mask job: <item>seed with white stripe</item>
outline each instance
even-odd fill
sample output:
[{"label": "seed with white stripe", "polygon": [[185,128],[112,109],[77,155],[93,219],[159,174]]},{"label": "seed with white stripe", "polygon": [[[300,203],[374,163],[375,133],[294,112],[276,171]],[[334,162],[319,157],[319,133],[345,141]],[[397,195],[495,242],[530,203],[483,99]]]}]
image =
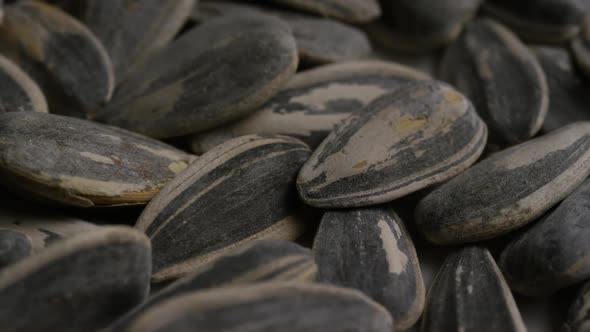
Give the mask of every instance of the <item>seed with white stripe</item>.
[{"label": "seed with white stripe", "polygon": [[48,106],[44,95],[36,83],[24,72],[15,64],[7,58],[0,55],[0,113],[20,111],[25,111],[48,112]]}]

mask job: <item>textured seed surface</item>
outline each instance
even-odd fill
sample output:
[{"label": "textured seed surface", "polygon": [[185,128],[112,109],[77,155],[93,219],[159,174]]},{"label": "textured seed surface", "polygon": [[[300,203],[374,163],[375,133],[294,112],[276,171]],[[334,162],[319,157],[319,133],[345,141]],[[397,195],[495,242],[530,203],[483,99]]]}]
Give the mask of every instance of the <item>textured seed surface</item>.
[{"label": "textured seed surface", "polygon": [[590,180],[586,180],[572,193],[552,212],[519,237],[512,241],[504,250],[499,264],[512,290],[528,295],[538,296],[547,295],[561,288],[586,280],[590,277],[590,226]]},{"label": "textured seed surface", "polygon": [[428,295],[426,307],[422,320],[421,332],[448,331],[463,331],[467,332],[484,331],[514,331],[525,332],[526,329],[512,295],[496,264],[487,249],[476,247],[468,247],[452,254],[447,258],[435,278]]},{"label": "textured seed surface", "polygon": [[139,135],[116,128],[77,119],[55,115],[35,112],[13,112],[0,115],[0,131],[2,135],[0,142],[0,170],[3,174],[0,180],[9,186],[43,198],[67,204],[81,206],[129,204],[145,204],[167,182],[188,165],[191,156],[164,143]]},{"label": "textured seed surface", "polygon": [[114,86],[114,76],[110,60],[103,46],[93,34],[77,20],[56,8],[38,1],[18,1],[7,7],[3,23],[0,27],[0,51],[17,63],[40,85],[50,102],[52,112],[66,114],[71,116],[86,117],[110,99]]},{"label": "textured seed surface", "polygon": [[310,0],[271,0],[270,2],[283,5],[302,10],[321,16],[325,16],[352,23],[363,23],[368,22],[377,18],[381,15],[381,9],[377,0],[326,0],[322,1]]},{"label": "textured seed surface", "polygon": [[0,113],[23,111],[27,111],[48,112],[48,106],[44,95],[36,83],[14,63],[0,54]]},{"label": "textured seed surface", "polygon": [[325,212],[314,242],[314,255],[319,267],[318,281],[357,289],[384,306],[391,314],[394,320],[395,329],[403,331],[415,324],[423,310],[425,293],[424,284],[414,245],[401,220],[392,210],[380,207],[373,207],[361,209]]},{"label": "textured seed surface", "polygon": [[279,89],[295,72],[298,61],[296,44],[288,25],[275,17],[257,15],[253,16],[225,17],[211,20],[189,31],[163,49],[131,73],[118,89],[112,101],[97,118],[101,121],[159,138],[173,137],[202,131],[229,122],[254,111],[276,93]]},{"label": "textured seed surface", "polygon": [[548,88],[544,73],[536,59],[527,47],[523,45],[513,33],[500,24],[488,19],[479,19],[468,24],[458,40],[448,48],[441,64],[441,78],[455,86],[469,98],[490,129],[490,142],[500,145],[518,143],[533,137],[542,126],[548,107]]},{"label": "textured seed surface", "polygon": [[415,80],[424,80],[430,77],[408,67],[381,61],[352,61],[323,66],[299,73],[275,96],[268,101],[262,108],[248,116],[232,124],[193,136],[192,147],[194,152],[202,153],[227,140],[246,134],[279,134],[297,137],[313,148],[317,147],[331,131],[353,113],[361,112],[363,108],[376,99],[397,89],[405,83]]},{"label": "textured seed surface", "polygon": [[579,291],[573,303],[570,308],[562,328],[561,332],[585,332],[590,331],[590,282],[587,282]]},{"label": "textured seed surface", "polygon": [[586,20],[582,26],[583,27],[581,33],[572,41],[571,46],[572,53],[576,62],[586,77],[590,77],[590,20]]},{"label": "textured seed surface", "polygon": [[15,231],[3,229],[0,229],[0,270],[27,257],[31,254],[32,248],[31,241],[25,234]]},{"label": "textured seed surface", "polygon": [[131,325],[127,332],[187,332],[196,330],[206,332],[252,331],[269,332],[273,331],[312,332],[328,331],[339,332],[390,332],[393,328],[391,317],[385,309],[357,291],[337,287],[314,284],[288,283],[276,283],[261,283],[253,286],[231,287],[191,293],[179,296],[149,310]]},{"label": "textured seed surface", "polygon": [[164,280],[181,276],[232,248],[242,246],[252,241],[266,238],[293,240],[302,233],[304,224],[297,214],[299,203],[294,185],[297,172],[310,153],[309,148],[302,142],[293,138],[249,135],[229,141],[204,154],[164,187],[148,205],[138,220],[136,227],[144,231],[152,239],[155,281]]},{"label": "textured seed surface", "polygon": [[131,322],[148,310],[164,301],[189,292],[217,287],[225,287],[275,281],[299,281],[303,282],[312,281],[317,276],[317,266],[313,259],[310,250],[291,242],[278,240],[262,240],[254,243],[250,246],[229,252],[225,255],[210,263],[203,266],[193,273],[173,283],[153,295],[145,302],[110,326],[108,330],[112,332],[125,330]]},{"label": "textured seed surface", "polygon": [[590,173],[590,122],[579,122],[561,128],[548,134],[494,154],[487,158],[438,188],[422,199],[416,209],[416,217],[418,226],[430,241],[441,244],[471,242],[495,237],[523,226],[541,215],[576,189]]},{"label": "textured seed surface", "polygon": [[189,16],[196,0],[176,0],[172,1],[150,0],[122,0],[116,1],[90,0],[83,3],[83,11],[80,16],[82,20],[102,42],[111,58],[118,82],[124,76],[129,66],[139,62],[150,53],[164,46],[173,39]]},{"label": "textured seed surface", "polygon": [[454,176],[473,164],[481,154],[485,144],[487,133],[486,126],[476,114],[470,102],[448,85],[433,81],[422,81],[407,84],[393,92],[385,95],[370,103],[363,111],[350,116],[322,142],[302,168],[297,179],[297,186],[301,197],[308,204],[320,207],[347,207],[371,205],[390,201]]},{"label": "textured seed surface", "polygon": [[2,330],[7,332],[18,331],[93,331],[106,325],[115,318],[143,300],[147,295],[149,288],[150,262],[150,249],[149,240],[142,234],[130,228],[129,227],[108,227],[63,241],[34,256],[12,265],[0,271],[0,318],[2,322]]}]

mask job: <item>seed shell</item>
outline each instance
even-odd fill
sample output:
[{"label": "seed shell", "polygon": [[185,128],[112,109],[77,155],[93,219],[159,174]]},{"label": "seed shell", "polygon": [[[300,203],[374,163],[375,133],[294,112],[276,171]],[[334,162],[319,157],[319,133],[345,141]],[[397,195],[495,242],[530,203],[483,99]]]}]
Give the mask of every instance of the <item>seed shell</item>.
[{"label": "seed shell", "polygon": [[297,186],[304,203],[319,207],[354,207],[372,205],[390,201],[452,177],[463,171],[478,159],[485,145],[487,133],[486,126],[477,115],[470,102],[455,90],[443,83],[432,81],[420,81],[406,84],[395,91],[385,95],[372,102],[362,111],[350,116],[322,142],[302,168],[297,179]]},{"label": "seed shell", "polygon": [[413,243],[402,222],[392,210],[380,207],[371,207],[362,209],[325,212],[313,245],[314,254],[319,267],[319,281],[345,287],[358,289],[386,308],[393,317],[395,330],[404,331],[416,323],[423,311],[425,291],[419,263]]},{"label": "seed shell", "polygon": [[469,169],[433,191],[420,201],[416,209],[416,220],[418,226],[430,241],[439,244],[464,243],[485,240],[507,233],[523,226],[540,216],[576,189],[590,173],[590,122],[579,122],[561,128],[545,135],[494,154]]},{"label": "seed shell", "polygon": [[579,67],[586,77],[590,77],[590,18],[589,20],[585,20],[581,33],[572,41],[571,46],[572,53]]},{"label": "seed shell", "polygon": [[0,55],[0,113],[19,111],[34,111],[48,113],[48,108],[47,103],[44,95],[36,83],[14,63],[7,58]]},{"label": "seed shell", "polygon": [[359,23],[365,23],[373,20],[377,18],[381,15],[381,9],[377,0],[325,0],[321,1],[311,0],[271,0],[270,2],[286,6],[321,16],[329,17],[346,22],[358,24]]},{"label": "seed shell", "polygon": [[0,229],[0,270],[25,258],[31,254],[32,248],[30,239],[25,235],[19,232],[4,229]]},{"label": "seed shell", "polygon": [[230,249],[243,246],[255,240],[268,239],[295,240],[303,231],[304,225],[297,213],[300,206],[294,186],[296,174],[310,154],[309,148],[302,142],[293,138],[249,135],[231,140],[204,154],[164,187],[147,206],[135,225],[151,238],[153,249],[154,281],[161,281],[182,276]]},{"label": "seed shell", "polygon": [[580,290],[569,310],[565,321],[560,332],[586,332],[590,330],[590,282],[586,282]]},{"label": "seed shell", "polygon": [[201,332],[242,331],[272,332],[277,331],[302,332],[391,332],[393,328],[391,316],[384,308],[357,291],[338,287],[313,284],[275,282],[248,286],[219,288],[206,291],[189,293],[167,301],[149,310],[135,321],[126,332],[180,332],[197,330]]}]

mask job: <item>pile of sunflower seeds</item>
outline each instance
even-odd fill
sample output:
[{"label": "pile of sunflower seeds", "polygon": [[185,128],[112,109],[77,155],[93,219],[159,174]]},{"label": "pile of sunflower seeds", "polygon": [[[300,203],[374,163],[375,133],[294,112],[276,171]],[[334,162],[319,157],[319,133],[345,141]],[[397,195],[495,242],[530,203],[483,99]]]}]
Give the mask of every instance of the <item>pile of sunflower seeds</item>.
[{"label": "pile of sunflower seeds", "polygon": [[538,331],[590,332],[590,0],[268,0],[264,1],[176,0],[0,0],[0,330],[4,332],[237,332],[245,332]]}]

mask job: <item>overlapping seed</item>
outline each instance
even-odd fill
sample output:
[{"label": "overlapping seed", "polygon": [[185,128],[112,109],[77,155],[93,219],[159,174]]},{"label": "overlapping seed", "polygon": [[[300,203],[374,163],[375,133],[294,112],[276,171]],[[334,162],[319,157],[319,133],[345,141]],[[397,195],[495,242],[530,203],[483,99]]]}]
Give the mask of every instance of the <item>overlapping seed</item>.
[{"label": "overlapping seed", "polygon": [[509,145],[524,141],[532,137],[540,130],[548,108],[548,89],[545,76],[539,64],[533,55],[518,39],[513,33],[503,26],[489,19],[479,19],[468,24],[460,37],[447,50],[441,64],[441,78],[453,84],[470,99],[490,129],[490,141],[498,145]]},{"label": "overlapping seed", "polygon": [[5,229],[0,229],[0,270],[27,257],[31,254],[32,248],[31,240],[25,235],[19,232]]},{"label": "overlapping seed", "polygon": [[330,17],[347,22],[354,23],[361,23],[368,22],[377,18],[381,15],[381,9],[377,0],[326,0],[322,1],[308,0],[271,0],[270,2],[309,12],[321,16]]},{"label": "overlapping seed", "polygon": [[397,89],[405,83],[415,80],[424,80],[429,78],[427,75],[407,67],[388,62],[376,61],[353,61],[324,66],[299,73],[259,110],[238,121],[223,127],[194,136],[192,140],[192,148],[195,153],[202,153],[229,139],[248,134],[280,134],[298,137],[314,149],[334,128],[352,114],[362,112],[366,106],[376,99]]},{"label": "overlapping seed", "polygon": [[590,328],[590,282],[587,282],[579,291],[573,303],[570,308],[561,330],[563,332],[587,332]]},{"label": "overlapping seed", "polygon": [[426,306],[421,325],[421,331],[427,332],[450,331],[514,331],[525,332],[526,328],[510,291],[494,260],[486,248],[475,247],[468,247],[450,255],[446,260],[437,274],[429,292]]},{"label": "overlapping seed", "polygon": [[36,83],[13,62],[1,55],[0,56],[0,113],[23,111],[27,111],[48,112],[48,106],[44,95]]},{"label": "overlapping seed", "polygon": [[325,331],[342,332],[390,332],[393,328],[391,316],[385,309],[357,291],[337,287],[312,284],[281,283],[277,282],[250,286],[221,288],[200,292],[187,293],[165,302],[147,311],[133,322],[126,332],[175,332],[197,330],[205,332],[238,330],[267,332],[276,331],[305,332],[321,332]]},{"label": "overlapping seed", "polygon": [[545,135],[494,154],[433,191],[420,202],[416,209],[416,217],[418,226],[430,241],[441,244],[472,242],[492,238],[506,233],[525,225],[541,215],[576,189],[590,173],[590,122],[579,122],[561,128]]},{"label": "overlapping seed", "polygon": [[386,208],[374,207],[361,209],[325,212],[313,245],[314,254],[319,266],[318,281],[358,289],[388,309],[394,320],[395,329],[402,331],[414,325],[422,313],[425,291],[420,268],[413,243],[399,217],[392,211]]},{"label": "overlapping seed", "polygon": [[372,205],[390,201],[457,175],[475,162],[482,152],[486,141],[487,129],[467,99],[448,85],[433,81],[412,82],[373,101],[362,111],[350,116],[328,136],[314,152],[298,174],[297,187],[304,202],[313,206],[334,208]]},{"label": "overlapping seed", "polygon": [[299,204],[294,186],[296,174],[310,154],[309,147],[295,138],[248,135],[228,141],[203,155],[164,187],[148,205],[135,225],[150,237],[153,245],[154,280],[164,280],[181,276],[232,248],[243,246],[253,241],[263,239],[282,239],[295,240],[304,230],[303,220],[297,215]]},{"label": "overlapping seed", "polygon": [[144,204],[167,182],[188,165],[193,157],[168,145],[152,139],[116,128],[102,125],[79,119],[35,112],[11,112],[0,115],[0,131],[2,135],[0,142],[0,181],[10,189],[20,191],[30,195],[65,204],[85,207],[99,205]]},{"label": "overlapping seed", "polygon": [[584,24],[583,24],[581,33],[572,41],[571,45],[572,53],[576,62],[586,77],[590,77],[590,20],[585,20]]}]

